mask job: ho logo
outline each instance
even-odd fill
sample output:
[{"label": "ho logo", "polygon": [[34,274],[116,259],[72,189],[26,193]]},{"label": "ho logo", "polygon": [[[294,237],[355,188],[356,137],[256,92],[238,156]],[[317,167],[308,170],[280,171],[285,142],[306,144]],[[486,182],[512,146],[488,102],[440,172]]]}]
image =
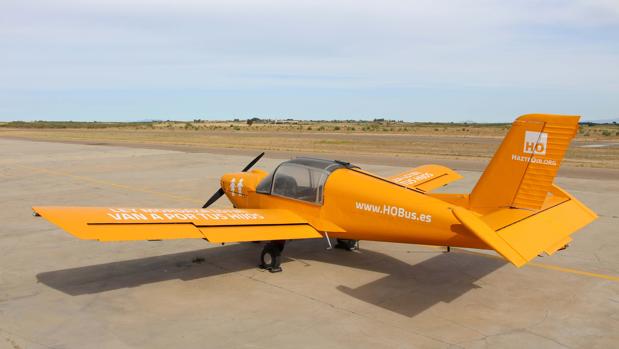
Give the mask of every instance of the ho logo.
[{"label": "ho logo", "polygon": [[524,141],[524,148],[523,152],[526,154],[545,155],[546,153],[548,137],[548,134],[543,132],[526,131]]}]

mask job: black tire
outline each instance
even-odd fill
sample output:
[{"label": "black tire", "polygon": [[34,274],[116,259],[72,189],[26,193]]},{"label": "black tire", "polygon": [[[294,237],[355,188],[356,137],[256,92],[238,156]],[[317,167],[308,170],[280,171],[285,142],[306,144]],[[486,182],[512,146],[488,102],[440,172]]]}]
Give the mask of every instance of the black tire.
[{"label": "black tire", "polygon": [[337,243],[336,243],[335,247],[338,248],[346,250],[354,250],[356,246],[357,242],[357,240],[342,239],[337,239]]},{"label": "black tire", "polygon": [[260,268],[269,270],[271,272],[278,272],[282,271],[280,266],[281,260],[281,252],[280,247],[273,243],[269,243],[265,245],[262,251],[260,259],[261,265],[260,263]]}]

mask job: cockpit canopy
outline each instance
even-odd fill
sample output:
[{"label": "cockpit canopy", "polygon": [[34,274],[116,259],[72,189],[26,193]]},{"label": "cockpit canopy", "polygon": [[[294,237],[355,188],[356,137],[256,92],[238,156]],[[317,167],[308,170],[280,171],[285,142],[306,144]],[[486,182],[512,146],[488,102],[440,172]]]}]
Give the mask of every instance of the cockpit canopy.
[{"label": "cockpit canopy", "polygon": [[348,168],[352,167],[349,163],[337,161],[309,158],[298,158],[285,162],[279,165],[273,174],[269,175],[260,182],[256,190],[259,193],[276,195],[321,205],[323,202],[323,197],[324,185],[329,175],[334,171],[340,168]]}]

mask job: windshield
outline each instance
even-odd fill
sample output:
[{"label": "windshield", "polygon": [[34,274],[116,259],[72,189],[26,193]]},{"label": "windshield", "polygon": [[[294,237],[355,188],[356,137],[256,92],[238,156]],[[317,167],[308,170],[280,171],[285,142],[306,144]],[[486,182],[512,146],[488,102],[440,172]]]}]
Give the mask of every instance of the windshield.
[{"label": "windshield", "polygon": [[324,185],[329,175],[334,171],[340,168],[349,168],[354,166],[344,162],[309,158],[298,158],[282,163],[276,170],[274,174],[266,177],[257,185],[256,192],[266,194],[271,194],[318,204],[323,204],[323,197]]},{"label": "windshield", "polygon": [[272,191],[273,194],[300,200],[315,203],[322,203],[322,191],[327,175],[325,171],[294,164],[285,164],[280,166],[274,176]]}]

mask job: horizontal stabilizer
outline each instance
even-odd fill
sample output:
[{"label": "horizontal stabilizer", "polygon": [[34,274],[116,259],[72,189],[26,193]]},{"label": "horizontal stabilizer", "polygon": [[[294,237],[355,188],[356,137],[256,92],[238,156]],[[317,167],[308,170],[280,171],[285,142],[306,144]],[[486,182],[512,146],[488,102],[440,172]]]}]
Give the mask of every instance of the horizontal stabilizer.
[{"label": "horizontal stabilizer", "polygon": [[393,182],[412,189],[416,189],[425,192],[429,192],[435,189],[446,185],[449,183],[462,178],[462,176],[456,172],[444,166],[430,164],[432,165],[425,165],[414,168],[393,176],[388,177],[387,179]]},{"label": "horizontal stabilizer", "polygon": [[[489,216],[481,216],[471,211],[461,207],[454,207],[452,213],[468,230],[514,265],[519,267],[525,264],[543,252],[551,255],[571,241],[570,235],[596,219],[597,215],[576,199],[556,186],[554,186],[554,191],[560,191],[567,199],[555,205],[534,213],[520,209],[511,209],[512,222],[496,230],[491,227],[496,223],[496,217]],[[503,210],[501,219],[505,219],[509,213]]]},{"label": "horizontal stabilizer", "polygon": [[[534,258],[539,254],[543,252],[551,254],[564,246],[571,241],[570,235],[590,223],[597,218],[597,215],[583,204],[565,191],[562,193],[570,199],[547,209],[541,211],[498,230],[497,233],[501,238],[507,241],[515,249],[528,261]],[[556,190],[562,190],[558,187],[554,186]]]},{"label": "horizontal stabilizer", "polygon": [[175,208],[171,209],[151,208],[113,208],[91,207],[33,207],[34,212],[78,238],[105,241],[148,240],[183,239],[193,238],[198,239],[206,239],[211,242],[232,242],[301,239],[323,237],[307,221],[290,211],[277,209],[213,209]]},{"label": "horizontal stabilizer", "polygon": [[512,247],[483,221],[473,213],[470,211],[460,207],[454,207],[452,211],[454,215],[464,226],[481,240],[511,263],[518,267],[526,264],[527,260]]}]

